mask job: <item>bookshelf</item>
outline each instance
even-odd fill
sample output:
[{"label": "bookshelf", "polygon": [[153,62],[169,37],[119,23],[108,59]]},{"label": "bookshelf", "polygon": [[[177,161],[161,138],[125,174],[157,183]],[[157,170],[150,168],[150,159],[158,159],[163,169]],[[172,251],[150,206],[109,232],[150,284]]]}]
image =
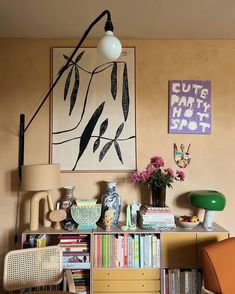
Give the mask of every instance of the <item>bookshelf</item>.
[{"label": "bookshelf", "polygon": [[[99,226],[96,230],[78,231],[78,230],[70,232],[63,230],[54,230],[51,228],[42,228],[36,231],[25,230],[22,235],[22,245],[33,234],[45,234],[46,245],[52,245],[59,244],[61,239],[68,240],[67,236],[86,236],[88,241],[88,252],[84,253],[89,258],[85,260],[87,264],[80,267],[76,268],[76,275],[86,279],[90,286],[76,293],[87,294],[85,293],[96,294],[141,294],[172,293],[177,294],[179,287],[185,287],[185,294],[188,287],[199,287],[200,283],[196,282],[196,278],[201,279],[199,255],[200,248],[204,246],[229,237],[229,232],[215,223],[214,230],[210,232],[205,230],[201,224],[191,230],[187,230],[177,227],[170,231],[162,231],[138,229],[134,231],[121,231],[122,224],[108,232]],[[197,293],[197,291],[187,293]]]}]

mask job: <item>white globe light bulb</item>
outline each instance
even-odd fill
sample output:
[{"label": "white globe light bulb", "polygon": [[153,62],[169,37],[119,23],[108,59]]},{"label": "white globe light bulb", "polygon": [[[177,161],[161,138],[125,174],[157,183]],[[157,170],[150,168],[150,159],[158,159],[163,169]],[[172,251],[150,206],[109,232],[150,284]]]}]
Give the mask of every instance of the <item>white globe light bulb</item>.
[{"label": "white globe light bulb", "polygon": [[122,50],[122,46],[120,41],[119,40],[119,39],[114,36],[112,31],[106,31],[105,34],[106,35],[102,37],[98,44],[97,49],[100,55],[107,60],[112,61],[116,60],[121,54]]}]

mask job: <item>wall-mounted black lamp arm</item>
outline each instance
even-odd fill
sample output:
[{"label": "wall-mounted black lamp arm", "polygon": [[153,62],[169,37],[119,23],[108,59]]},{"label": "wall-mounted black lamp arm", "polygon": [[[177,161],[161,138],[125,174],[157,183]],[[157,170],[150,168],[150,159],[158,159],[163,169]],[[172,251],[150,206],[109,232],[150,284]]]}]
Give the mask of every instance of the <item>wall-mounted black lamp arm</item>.
[{"label": "wall-mounted black lamp arm", "polygon": [[93,27],[103,16],[107,15],[107,20],[104,28],[106,32],[107,30],[113,31],[113,27],[111,19],[111,14],[108,10],[104,10],[90,25],[83,35],[76,47],[65,64],[59,72],[57,77],[54,81],[37,109],[28,123],[25,128],[25,115],[23,114],[20,115],[19,139],[19,154],[18,167],[20,180],[22,176],[21,173],[21,168],[24,163],[24,135],[26,131],[46,101],[50,95],[52,91],[60,79],[67,67],[70,63],[77,52],[80,48],[89,33]]}]

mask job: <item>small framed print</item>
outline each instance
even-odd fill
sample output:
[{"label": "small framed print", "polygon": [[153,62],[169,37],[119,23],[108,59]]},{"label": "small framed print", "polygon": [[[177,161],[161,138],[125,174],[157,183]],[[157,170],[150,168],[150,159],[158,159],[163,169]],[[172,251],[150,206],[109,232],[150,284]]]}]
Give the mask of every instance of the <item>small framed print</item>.
[{"label": "small framed print", "polygon": [[211,81],[189,80],[171,80],[169,83],[169,123],[168,127],[169,133],[182,134],[211,134]]}]

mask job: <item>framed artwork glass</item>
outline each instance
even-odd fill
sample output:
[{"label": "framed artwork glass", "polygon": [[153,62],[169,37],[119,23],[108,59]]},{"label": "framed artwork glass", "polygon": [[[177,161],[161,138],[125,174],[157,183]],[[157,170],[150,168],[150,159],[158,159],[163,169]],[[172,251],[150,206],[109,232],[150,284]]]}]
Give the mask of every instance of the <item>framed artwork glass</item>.
[{"label": "framed artwork glass", "polygon": [[[51,114],[51,147],[50,158],[52,163],[60,163],[61,171],[113,171],[136,170],[136,135],[135,112],[135,48],[130,48],[123,48],[122,54],[117,61],[111,62],[104,61],[98,54],[96,48],[80,48],[78,52],[66,69],[62,77],[53,91]],[[72,52],[74,48],[53,48],[53,78],[54,80],[61,69]]]}]

